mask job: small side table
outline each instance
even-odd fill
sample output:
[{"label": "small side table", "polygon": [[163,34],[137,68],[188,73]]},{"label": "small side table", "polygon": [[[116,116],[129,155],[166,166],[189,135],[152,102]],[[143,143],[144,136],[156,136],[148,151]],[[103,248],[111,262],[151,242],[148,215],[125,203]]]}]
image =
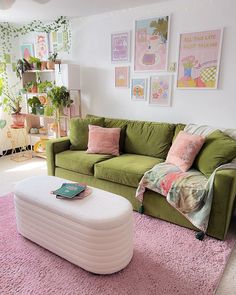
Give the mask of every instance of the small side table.
[{"label": "small side table", "polygon": [[[11,142],[12,148],[12,154],[11,159],[15,161],[19,162],[31,159],[32,157],[32,152],[28,147],[28,139],[27,132],[25,127],[20,127],[12,125],[11,125],[8,132],[7,131],[7,136]],[[19,150],[17,153],[17,149]]]}]

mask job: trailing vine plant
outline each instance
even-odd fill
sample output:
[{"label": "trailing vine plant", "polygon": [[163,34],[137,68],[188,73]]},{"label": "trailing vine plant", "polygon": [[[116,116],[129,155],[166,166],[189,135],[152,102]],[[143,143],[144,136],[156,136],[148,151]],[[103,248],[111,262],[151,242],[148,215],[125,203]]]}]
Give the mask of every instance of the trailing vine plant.
[{"label": "trailing vine plant", "polygon": [[[43,32],[47,33],[54,32],[58,31],[62,29],[67,32],[68,40],[66,51],[69,53],[71,45],[71,32],[68,18],[64,16],[60,16],[59,18],[52,22],[46,24],[39,20],[34,20],[26,25],[18,26],[14,25],[7,22],[0,23],[0,31],[1,49],[3,57],[7,54],[11,53],[12,47],[12,39],[17,38],[31,32]],[[6,69],[6,65],[4,62],[0,62],[0,74],[4,81],[4,88],[9,89],[8,77]]]}]

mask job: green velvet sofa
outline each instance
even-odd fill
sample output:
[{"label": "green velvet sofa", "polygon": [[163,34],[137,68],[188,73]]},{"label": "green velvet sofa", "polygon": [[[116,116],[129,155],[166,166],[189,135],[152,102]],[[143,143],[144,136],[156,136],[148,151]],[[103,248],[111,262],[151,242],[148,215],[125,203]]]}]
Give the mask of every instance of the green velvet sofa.
[{"label": "green velvet sofa", "polygon": [[[85,153],[88,137],[88,133],[87,126],[84,126],[84,132],[77,132],[78,119],[72,119],[70,130],[70,137],[49,140],[46,147],[47,157],[48,174],[74,181],[86,183],[91,186],[115,193],[129,199],[133,206],[134,210],[138,211],[140,204],[135,198],[135,194],[138,184],[144,173],[158,163],[165,161],[169,149],[178,132],[186,126],[182,124],[175,124],[126,120],[106,118],[99,118],[88,115],[86,120],[91,120],[89,124],[100,125],[106,127],[121,127],[121,132],[120,145],[121,155],[117,157],[106,155]],[[214,184],[214,193],[212,206],[207,234],[213,237],[223,240],[227,233],[234,207],[236,192],[236,170],[221,170],[216,173]],[[144,196],[144,214],[159,218],[188,228],[197,229],[175,209],[170,205],[162,195],[148,190]],[[82,145],[77,141],[81,139],[83,143]],[[97,118],[99,122],[95,122]]]}]

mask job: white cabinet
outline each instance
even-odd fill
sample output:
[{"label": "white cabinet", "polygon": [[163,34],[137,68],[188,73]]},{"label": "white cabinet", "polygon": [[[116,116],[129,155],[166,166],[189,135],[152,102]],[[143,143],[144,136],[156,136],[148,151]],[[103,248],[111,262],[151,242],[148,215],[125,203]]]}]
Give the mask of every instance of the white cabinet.
[{"label": "white cabinet", "polygon": [[60,86],[64,86],[70,90],[80,90],[80,69],[79,65],[71,64],[56,64],[55,67],[55,81],[56,85]]}]

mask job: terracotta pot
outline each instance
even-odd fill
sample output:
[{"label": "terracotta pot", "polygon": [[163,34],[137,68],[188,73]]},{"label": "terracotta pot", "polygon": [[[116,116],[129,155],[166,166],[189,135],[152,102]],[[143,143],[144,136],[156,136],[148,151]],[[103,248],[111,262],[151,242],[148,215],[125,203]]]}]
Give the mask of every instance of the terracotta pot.
[{"label": "terracotta pot", "polygon": [[35,86],[32,86],[31,91],[31,93],[37,93],[38,92],[38,88],[37,85],[33,85]]},{"label": "terracotta pot", "polygon": [[55,68],[55,62],[51,61],[47,61],[47,69],[50,70],[54,70]]},{"label": "terracotta pot", "polygon": [[47,61],[42,61],[41,64],[41,69],[42,71],[47,69]]},{"label": "terracotta pot", "polygon": [[15,128],[13,127],[18,128],[23,128],[24,126],[26,114],[11,114],[12,120],[12,124],[13,122],[12,127]]}]

